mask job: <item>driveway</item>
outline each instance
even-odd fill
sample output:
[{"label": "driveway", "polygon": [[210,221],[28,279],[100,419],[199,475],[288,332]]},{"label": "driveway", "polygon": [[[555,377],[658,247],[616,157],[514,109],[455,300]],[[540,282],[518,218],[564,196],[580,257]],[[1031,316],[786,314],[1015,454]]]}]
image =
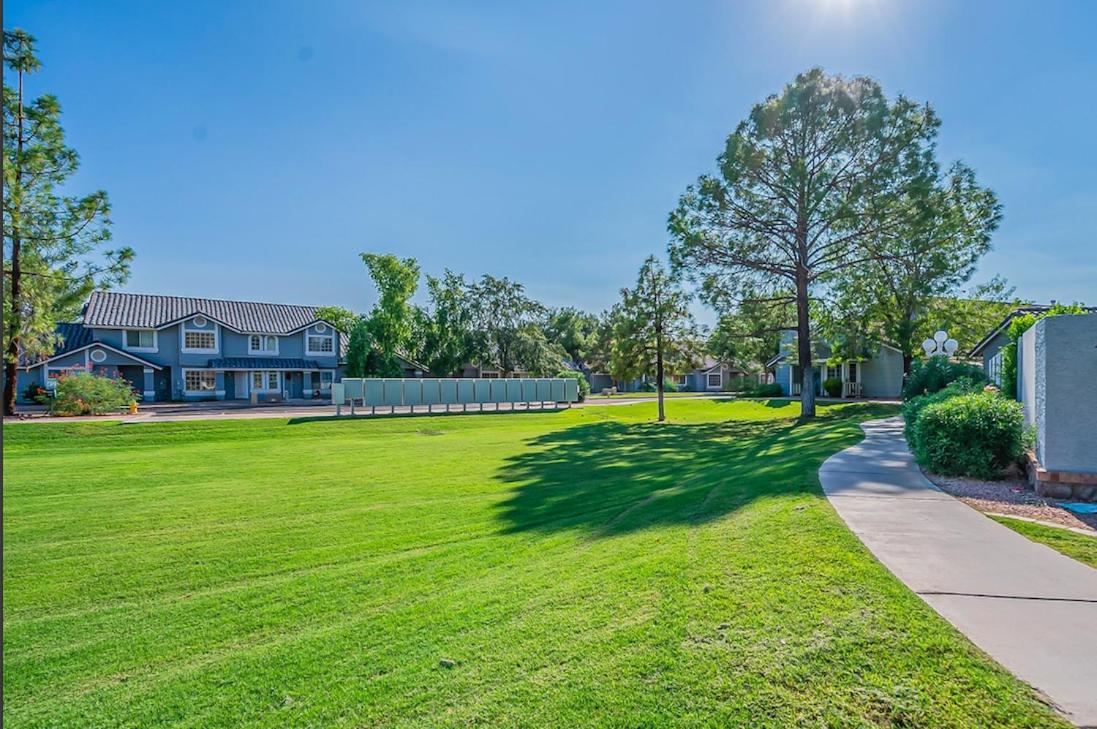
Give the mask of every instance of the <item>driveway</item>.
[{"label": "driveway", "polygon": [[900,418],[865,422],[866,440],[829,458],[820,469],[820,482],[829,500],[854,533],[891,572],[996,661],[1047,696],[1074,724],[1097,727],[1097,571],[1000,525],[936,488],[922,475],[906,445]]}]

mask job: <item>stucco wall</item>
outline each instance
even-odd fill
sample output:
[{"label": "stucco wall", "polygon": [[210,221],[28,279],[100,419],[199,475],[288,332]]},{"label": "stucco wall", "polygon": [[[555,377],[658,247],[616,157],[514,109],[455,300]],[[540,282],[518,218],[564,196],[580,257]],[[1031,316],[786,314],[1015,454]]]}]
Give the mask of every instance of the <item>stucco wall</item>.
[{"label": "stucco wall", "polygon": [[[1029,394],[1028,382],[1031,376],[1033,418],[1037,432],[1037,456],[1044,468],[1051,471],[1097,473],[1097,314],[1056,316],[1042,319],[1023,336],[1019,377],[1023,396]],[[1029,357],[1025,346],[1026,341],[1031,341],[1032,351]]]},{"label": "stucco wall", "polygon": [[886,347],[881,347],[872,358],[863,362],[860,366],[862,386],[862,394],[866,397],[879,397],[892,398],[899,397],[902,389],[903,375],[903,366],[901,353]]}]

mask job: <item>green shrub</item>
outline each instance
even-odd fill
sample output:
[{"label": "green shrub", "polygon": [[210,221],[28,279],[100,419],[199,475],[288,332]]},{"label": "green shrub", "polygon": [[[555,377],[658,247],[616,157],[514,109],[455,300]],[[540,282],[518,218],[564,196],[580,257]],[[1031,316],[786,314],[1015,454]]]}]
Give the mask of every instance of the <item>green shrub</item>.
[{"label": "green shrub", "polygon": [[842,393],[842,381],[837,378],[826,378],[822,384],[824,389],[830,397],[840,397]]},{"label": "green shrub", "polygon": [[51,411],[54,415],[67,416],[115,413],[129,406],[137,397],[135,392],[128,382],[120,378],[110,378],[84,372],[60,376],[57,382],[54,399],[51,404]]},{"label": "green shrub", "polygon": [[1020,404],[993,392],[979,392],[944,397],[923,406],[915,418],[912,448],[919,463],[934,472],[946,475],[970,476],[987,479],[1000,478],[1005,467],[1020,458],[1023,451],[1023,416]]},{"label": "green shrub", "polygon": [[31,383],[26,386],[23,395],[24,400],[28,402],[35,402],[40,404],[44,404],[48,402],[50,395],[49,391],[42,386],[36,383]]},{"label": "green shrub", "polygon": [[590,383],[582,373],[574,370],[563,370],[557,374],[557,378],[566,378],[575,379],[578,383],[578,392],[579,402],[584,402],[587,398],[591,390]]},{"label": "green shrub", "polygon": [[[678,385],[670,379],[664,378],[663,387],[664,392],[677,392],[679,389]],[[639,386],[639,391],[644,392],[653,392],[657,391],[656,383],[653,381],[645,381]]]},{"label": "green shrub", "polygon": [[916,441],[919,432],[915,426],[920,414],[927,406],[944,401],[957,396],[981,392],[983,385],[967,377],[963,377],[950,383],[943,389],[931,394],[916,396],[904,402],[902,406],[902,416],[904,420],[906,437],[913,451],[917,451],[920,445]]},{"label": "green shrub", "polygon": [[949,362],[946,357],[935,356],[914,362],[912,368],[905,381],[902,392],[904,400],[937,392],[945,388],[950,383],[963,377],[978,383],[984,383],[987,379],[981,367],[957,362]]},{"label": "green shrub", "polygon": [[784,393],[781,385],[777,383],[769,383],[767,384],[761,384],[747,390],[745,394],[750,397],[781,397]]}]

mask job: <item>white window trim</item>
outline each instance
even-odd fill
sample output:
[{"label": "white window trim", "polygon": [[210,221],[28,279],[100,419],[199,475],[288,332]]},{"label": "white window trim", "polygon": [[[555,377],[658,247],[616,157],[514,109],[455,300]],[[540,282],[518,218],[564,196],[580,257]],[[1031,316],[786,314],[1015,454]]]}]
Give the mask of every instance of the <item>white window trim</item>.
[{"label": "white window trim", "polygon": [[[184,393],[191,395],[216,395],[219,393],[223,394],[223,390],[217,390],[216,375],[216,371],[208,368],[181,368],[181,374],[183,383]],[[187,372],[208,372],[214,375],[214,389],[210,390],[187,390]]]},{"label": "white window trim", "polygon": [[[214,322],[212,330],[208,329],[190,328],[187,327],[188,322],[185,321],[180,324],[180,352],[190,354],[211,354],[220,352],[220,326]],[[185,345],[185,336],[187,331],[208,333],[212,331],[215,345],[212,349],[206,348],[187,348]]]},{"label": "white window trim", "polygon": [[[327,327],[329,331],[325,333],[310,332],[307,328],[304,334],[304,346],[306,356],[315,356],[332,357],[337,356],[339,347],[336,337],[336,333]],[[332,343],[332,351],[318,351],[310,349],[309,344],[310,337],[322,337],[330,339]]]},{"label": "white window trim", "polygon": [[[122,348],[127,351],[134,352],[149,352],[154,353],[158,352],[158,333],[156,329],[135,328],[122,330]],[[128,333],[131,331],[151,331],[153,336],[153,345],[150,347],[132,347],[128,345]]]},{"label": "white window trim", "polygon": [[[277,335],[260,333],[259,332],[247,334],[248,350],[249,355],[278,355],[280,346],[280,339]],[[275,345],[274,349],[252,349],[251,344],[251,338],[254,336],[261,337],[264,342],[269,338],[273,338]]]},{"label": "white window trim", "polygon": [[[720,389],[723,385],[723,375],[721,370],[716,372],[710,372],[706,373],[706,389]],[[711,378],[715,375],[719,380],[718,384],[714,385],[713,386]]]},{"label": "white window trim", "polygon": [[[251,392],[260,393],[281,393],[283,390],[284,382],[283,373],[278,370],[248,370],[248,385]],[[255,373],[261,373],[264,387],[260,388],[256,388],[254,382]],[[269,388],[269,374],[274,373],[278,379],[278,384],[276,388]]]}]

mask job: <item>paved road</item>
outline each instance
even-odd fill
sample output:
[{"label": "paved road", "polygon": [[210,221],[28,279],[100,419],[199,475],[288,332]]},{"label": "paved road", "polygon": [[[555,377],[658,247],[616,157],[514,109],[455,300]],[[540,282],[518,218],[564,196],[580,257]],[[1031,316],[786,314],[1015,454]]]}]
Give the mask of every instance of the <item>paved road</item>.
[{"label": "paved road", "polygon": [[1047,696],[1074,724],[1097,727],[1097,571],[1020,535],[973,510],[937,488],[926,479],[915,464],[903,438],[901,420],[894,418],[863,423],[866,440],[827,459],[819,472],[823,490],[842,518],[881,562],[932,607],[1002,665]]}]

